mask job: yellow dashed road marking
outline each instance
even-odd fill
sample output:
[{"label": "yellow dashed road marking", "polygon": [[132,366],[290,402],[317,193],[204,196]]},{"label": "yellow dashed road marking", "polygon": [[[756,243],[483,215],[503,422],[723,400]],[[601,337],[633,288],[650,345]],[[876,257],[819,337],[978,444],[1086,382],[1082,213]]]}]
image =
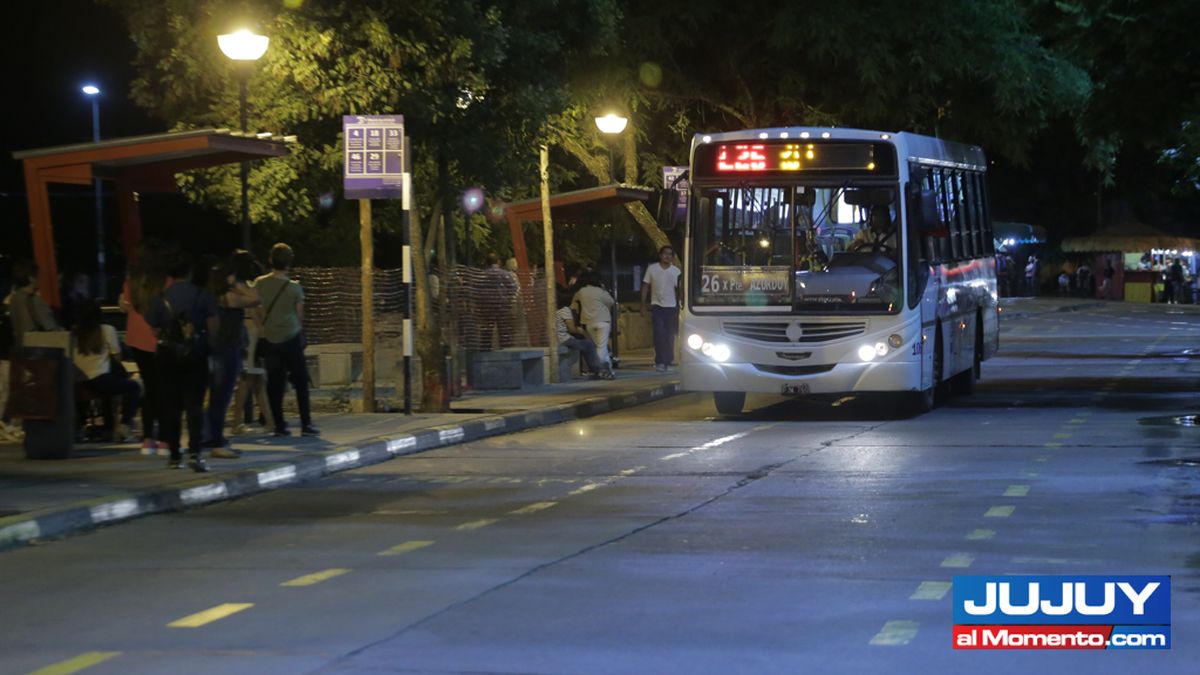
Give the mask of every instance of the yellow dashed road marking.
[{"label": "yellow dashed road marking", "polygon": [[556,506],[558,502],[554,501],[545,501],[530,504],[526,506],[510,511],[509,514],[521,515],[538,512]]},{"label": "yellow dashed road marking", "polygon": [[32,672],[30,675],[69,675],[106,661],[118,656],[122,652],[108,652],[95,651],[84,653],[72,658],[53,664]]},{"label": "yellow dashed road marking", "polygon": [[1057,433],[1051,437],[1058,439],[1067,439],[1071,437],[1073,433],[1067,432]]},{"label": "yellow dashed road marking", "polygon": [[908,644],[916,635],[918,631],[918,625],[916,621],[894,620],[886,623],[880,631],[870,640],[869,644],[875,646],[900,646]]},{"label": "yellow dashed road marking", "polygon": [[1076,425],[1085,424],[1086,420],[1082,418],[1074,418],[1069,420],[1067,424]]},{"label": "yellow dashed road marking", "polygon": [[985,529],[974,529],[973,531],[967,534],[966,539],[974,541],[979,540],[985,540],[993,538],[995,534],[995,530]]},{"label": "yellow dashed road marking", "polygon": [[571,496],[575,496],[594,490],[598,488],[603,484],[599,483],[589,483],[591,484],[586,484],[578,488],[567,493],[567,494]]},{"label": "yellow dashed road marking", "polygon": [[1049,456],[1044,455],[1035,458],[1034,461],[1039,463],[1043,462],[1047,462],[1049,460]]},{"label": "yellow dashed road marking", "polygon": [[1056,442],[1049,442],[1044,444],[1044,448],[1053,449],[1061,448],[1063,444]]},{"label": "yellow dashed road marking", "polygon": [[352,570],[343,568],[333,568],[306,575],[281,583],[280,586],[287,587],[295,587],[310,586],[321,582],[347,573]]},{"label": "yellow dashed road marking", "polygon": [[1009,497],[1020,497],[1027,496],[1030,490],[1030,486],[1026,485],[1010,485],[1003,494],[1002,496]]},{"label": "yellow dashed road marking", "polygon": [[185,628],[194,628],[202,626],[253,607],[254,603],[226,603],[204,611],[196,613],[169,623],[168,627]]},{"label": "yellow dashed road marking", "polygon": [[455,527],[456,530],[467,531],[475,530],[483,528],[495,523],[499,520],[491,517],[491,519],[481,519],[464,523]]},{"label": "yellow dashed road marking", "polygon": [[923,581],[910,597],[909,600],[941,600],[951,588],[951,582],[935,581]]},{"label": "yellow dashed road marking", "polygon": [[984,514],[985,517],[1008,517],[1012,515],[1015,510],[1015,506],[992,506]]},{"label": "yellow dashed road marking", "polygon": [[970,567],[974,560],[974,556],[960,553],[952,555],[944,559],[940,565],[942,568],[965,568]]},{"label": "yellow dashed road marking", "polygon": [[429,540],[411,540],[385,550],[380,552],[378,555],[385,556],[391,556],[404,554],[413,551],[433,545],[436,542]]}]

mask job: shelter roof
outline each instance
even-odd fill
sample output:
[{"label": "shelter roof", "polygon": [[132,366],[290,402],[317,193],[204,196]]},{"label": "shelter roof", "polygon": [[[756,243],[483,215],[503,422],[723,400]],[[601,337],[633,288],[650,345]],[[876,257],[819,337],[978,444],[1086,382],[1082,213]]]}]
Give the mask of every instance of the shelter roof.
[{"label": "shelter roof", "polygon": [[12,153],[14,158],[23,161],[27,169],[34,169],[43,177],[53,182],[87,184],[94,178],[128,178],[141,184],[138,189],[161,187],[168,190],[173,186],[173,174],[183,171],[239,162],[287,155],[294,137],[277,138],[268,134],[256,135],[231,132],[227,129],[200,129],[111,139],[95,143],[87,143],[26,150]]},{"label": "shelter roof", "polygon": [[1063,239],[1062,249],[1067,252],[1143,252],[1155,249],[1200,250],[1200,239],[1175,236],[1160,231],[1144,223],[1133,222],[1110,227],[1090,235]]},{"label": "shelter roof", "polygon": [[[550,197],[551,217],[555,224],[577,222],[586,219],[589,213],[635,201],[646,202],[659,196],[659,191],[647,188],[617,184],[603,186],[555,194]],[[509,222],[542,222],[542,209],[540,197],[511,203],[505,208],[505,214]]]}]

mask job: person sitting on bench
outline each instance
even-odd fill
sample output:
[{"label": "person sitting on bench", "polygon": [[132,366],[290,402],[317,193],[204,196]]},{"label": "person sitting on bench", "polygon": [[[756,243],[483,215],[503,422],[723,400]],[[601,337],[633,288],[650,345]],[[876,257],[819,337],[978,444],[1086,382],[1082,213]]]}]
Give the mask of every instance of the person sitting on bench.
[{"label": "person sitting on bench", "polygon": [[[74,364],[83,374],[86,379],[81,385],[98,398],[122,397],[121,423],[113,430],[113,441],[120,443],[132,440],[131,428],[137,411],[142,388],[125,371],[120,362],[121,349],[115,328],[102,322],[103,316],[99,303],[89,298],[79,305],[74,335],[76,342]],[[111,413],[107,421],[111,424]]]},{"label": "person sitting on bench", "polygon": [[595,344],[577,325],[570,305],[571,299],[569,295],[560,292],[558,300],[560,307],[555,314],[557,339],[558,344],[581,353],[593,378],[610,380],[615,378],[611,370],[600,361]]}]

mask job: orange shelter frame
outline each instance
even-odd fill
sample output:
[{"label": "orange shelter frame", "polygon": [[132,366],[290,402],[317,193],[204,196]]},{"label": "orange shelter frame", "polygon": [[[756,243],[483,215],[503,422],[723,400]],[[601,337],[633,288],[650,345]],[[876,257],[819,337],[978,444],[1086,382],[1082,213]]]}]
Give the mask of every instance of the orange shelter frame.
[{"label": "orange shelter frame", "polygon": [[56,307],[60,305],[57,263],[48,186],[52,183],[91,185],[96,178],[115,182],[122,244],[127,255],[131,255],[143,235],[137,199],[138,192],[172,192],[177,190],[175,174],[184,171],[240,162],[288,155],[287,142],[272,139],[235,135],[224,129],[203,129],[115,139],[99,142],[13,152],[13,157],[23,163],[35,261],[39,269],[39,289],[46,301]]},{"label": "orange shelter frame", "polygon": [[[555,194],[550,197],[551,219],[554,224],[577,222],[594,212],[620,206],[633,201],[648,202],[660,196],[658,191],[617,184]],[[528,256],[522,224],[526,222],[542,223],[541,198],[509,203],[505,209],[505,216],[509,224],[514,248],[514,256],[521,271],[529,270]]]}]

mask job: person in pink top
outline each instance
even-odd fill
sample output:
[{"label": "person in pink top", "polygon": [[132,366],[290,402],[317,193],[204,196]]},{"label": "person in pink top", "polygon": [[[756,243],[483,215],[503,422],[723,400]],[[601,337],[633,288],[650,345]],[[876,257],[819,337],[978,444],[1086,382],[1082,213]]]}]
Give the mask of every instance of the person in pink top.
[{"label": "person in pink top", "polygon": [[151,246],[143,245],[131,263],[120,299],[120,305],[127,315],[125,341],[132,353],[138,368],[143,387],[142,406],[143,454],[155,455],[160,448],[157,441],[161,415],[160,379],[155,362],[157,336],[143,316],[151,301],[168,285],[163,255]]}]

